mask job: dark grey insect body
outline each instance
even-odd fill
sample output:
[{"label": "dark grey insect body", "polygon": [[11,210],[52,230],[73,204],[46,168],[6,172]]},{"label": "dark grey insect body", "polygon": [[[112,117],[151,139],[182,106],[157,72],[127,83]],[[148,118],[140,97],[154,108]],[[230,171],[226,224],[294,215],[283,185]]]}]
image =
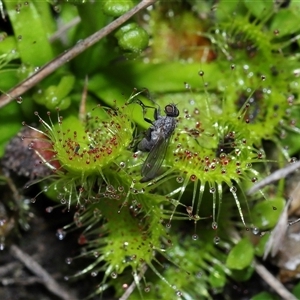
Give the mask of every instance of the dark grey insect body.
[{"label": "dark grey insect body", "polygon": [[[175,104],[168,104],[164,109],[166,116],[160,115],[160,111],[157,109],[155,109],[154,116],[154,121],[144,118],[148,122],[152,124],[152,125],[147,131],[144,137],[138,145],[138,150],[145,152],[149,152],[149,153],[142,167],[141,172],[142,177],[141,182],[146,182],[156,177],[165,157],[168,146],[172,135],[176,127],[176,119],[179,115],[179,111]],[[141,103],[140,104],[143,108],[147,107]]]}]

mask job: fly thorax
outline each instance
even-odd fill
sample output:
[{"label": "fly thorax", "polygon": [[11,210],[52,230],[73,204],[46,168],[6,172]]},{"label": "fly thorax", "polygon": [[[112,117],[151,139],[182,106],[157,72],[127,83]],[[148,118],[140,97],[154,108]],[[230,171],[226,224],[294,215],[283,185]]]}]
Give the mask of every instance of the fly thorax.
[{"label": "fly thorax", "polygon": [[156,128],[156,130],[153,130],[151,134],[151,138],[152,142],[156,142],[162,135],[164,137],[165,135],[163,130],[161,129],[163,128]]}]

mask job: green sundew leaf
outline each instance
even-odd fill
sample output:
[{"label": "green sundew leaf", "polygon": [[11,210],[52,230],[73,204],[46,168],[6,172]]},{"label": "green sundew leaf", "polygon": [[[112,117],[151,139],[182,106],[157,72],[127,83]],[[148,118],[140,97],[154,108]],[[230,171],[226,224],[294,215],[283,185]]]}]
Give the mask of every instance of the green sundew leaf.
[{"label": "green sundew leaf", "polygon": [[[44,22],[42,19],[44,15],[40,15],[37,6],[40,5],[44,5],[44,3],[25,2],[24,3],[19,2],[4,0],[5,5],[11,22],[17,42],[17,46],[22,62],[37,67],[41,66],[53,58],[53,54],[51,46],[48,40],[48,29],[44,27]],[[23,4],[28,3],[27,5]]]},{"label": "green sundew leaf", "polygon": [[68,1],[63,1],[74,5],[81,5],[86,4],[87,1],[85,0],[66,0]]},{"label": "green sundew leaf", "polygon": [[39,92],[34,93],[32,97],[36,103],[46,106],[50,110],[54,110],[57,106],[62,110],[67,109],[71,103],[71,98],[67,97],[70,93],[74,86],[75,81],[75,77],[72,75],[67,75],[62,77],[58,85],[49,85],[46,89],[38,91]]},{"label": "green sundew leaf", "polygon": [[75,77],[72,75],[67,75],[62,77],[57,87],[56,92],[56,96],[60,99],[64,98],[65,97],[70,93],[74,86],[75,81]]},{"label": "green sundew leaf", "polygon": [[2,91],[6,91],[8,90],[18,83],[18,78],[17,69],[11,68],[12,69],[8,69],[0,70],[0,90]]},{"label": "green sundew leaf", "polygon": [[[99,72],[99,68],[109,65],[112,60],[117,58],[119,54],[114,50],[116,45],[114,44],[110,44],[110,38],[104,38],[92,46],[87,49],[72,61],[72,65],[73,69],[77,71],[78,74],[82,74],[82,70],[84,70],[84,74],[97,73]],[[104,14],[102,9],[103,1],[88,1],[83,5],[78,6],[78,13],[81,20],[77,27],[76,34],[74,37],[73,43],[76,43],[78,40],[83,39],[104,27],[110,22],[112,21],[112,17],[110,17]]]},{"label": "green sundew leaf", "polygon": [[276,199],[267,200],[256,204],[252,210],[251,212],[252,220],[253,224],[261,230],[266,230],[274,227],[276,224],[285,204],[285,200],[282,198],[274,198]]},{"label": "green sundew leaf", "polygon": [[[202,64],[196,63],[184,64],[180,62],[176,62],[155,64],[146,64],[136,60],[133,62],[123,63],[122,65],[106,68],[102,71],[111,83],[120,85],[120,83],[132,91],[133,88],[147,88],[151,94],[156,93],[187,91],[184,85],[185,82],[189,84],[192,89],[204,89],[204,83],[208,83],[208,88],[212,88],[216,87],[219,81],[224,78],[224,73],[220,71],[220,66],[216,63]],[[199,71],[204,71],[203,79],[198,75]]]},{"label": "green sundew leaf", "polygon": [[213,1],[203,1],[187,0],[187,2],[189,2],[192,7],[193,11],[197,12],[200,16],[201,13],[206,14],[210,14],[212,9],[212,3],[209,2],[215,2]]},{"label": "green sundew leaf", "polygon": [[300,30],[299,13],[299,6],[298,9],[283,9],[278,12],[274,17],[271,24],[270,29],[273,30],[279,30],[279,36],[290,35]]},{"label": "green sundew leaf", "polygon": [[[130,87],[125,85],[120,82],[115,81],[113,87],[108,76],[102,75],[96,75],[92,77],[88,84],[88,89],[94,93],[107,104],[111,107],[122,107],[126,102],[129,98],[132,93],[133,89],[134,88],[130,89]],[[132,104],[132,118],[134,122],[142,127],[145,127],[145,122],[143,116],[141,107],[136,104]],[[141,97],[138,98],[142,99]]]},{"label": "green sundew leaf", "polygon": [[105,14],[116,17],[120,16],[130,10],[134,5],[133,1],[129,0],[124,1],[106,0],[103,5],[103,10]]},{"label": "green sundew leaf", "polygon": [[266,234],[260,238],[259,242],[255,247],[255,254],[258,256],[263,256],[263,255],[265,251],[265,247],[268,240],[270,236],[269,234]]},{"label": "green sundew leaf", "polygon": [[21,126],[22,118],[20,106],[20,105],[15,102],[12,102],[6,106],[1,108],[0,113],[0,125],[1,129],[0,140],[0,157],[4,154],[4,150],[9,140],[21,129],[22,125]]},{"label": "green sundew leaf", "polygon": [[273,10],[273,0],[266,0],[256,1],[254,4],[253,0],[244,0],[244,3],[247,8],[255,17],[260,18],[269,13]]},{"label": "green sundew leaf", "polygon": [[211,270],[209,275],[208,280],[210,284],[213,288],[218,288],[223,287],[226,283],[226,275],[224,271],[222,270],[220,266],[215,265],[212,270]]},{"label": "green sundew leaf", "polygon": [[230,276],[232,278],[236,281],[239,282],[248,281],[253,274],[254,270],[255,270],[253,266],[248,266],[248,267],[242,270],[232,270],[232,272]]},{"label": "green sundew leaf", "polygon": [[104,1],[88,1],[83,5],[81,5],[77,7],[78,14],[80,17],[81,21],[80,25],[83,29],[85,37],[91,34],[105,26],[105,25],[111,21],[112,21],[112,18],[105,15],[102,10]]},{"label": "green sundew leaf", "polygon": [[98,74],[90,78],[88,82],[88,90],[94,93],[101,99],[106,103],[112,106],[116,105],[118,107],[122,106],[130,96],[134,87],[134,86],[130,87],[115,78],[115,80],[111,82],[112,78],[106,73],[102,74]]},{"label": "green sundew leaf", "polygon": [[[34,114],[32,113],[37,109],[34,101],[32,101],[32,96],[27,94],[24,94],[22,97],[22,105],[20,105],[20,109],[24,118],[29,119],[27,120],[32,120]],[[23,118],[22,122],[24,120]]]},{"label": "green sundew leaf", "polygon": [[300,283],[299,283],[295,285],[292,291],[293,294],[299,299],[300,299]]},{"label": "green sundew leaf", "polygon": [[243,6],[241,1],[239,0],[234,0],[230,1],[226,0],[221,0],[216,6],[216,17],[218,21],[222,21],[227,20],[233,18],[236,13],[243,13],[244,9],[244,6]]},{"label": "green sundew leaf", "polygon": [[295,155],[295,154],[299,152],[300,148],[300,146],[299,133],[293,132],[287,132],[287,135],[285,139],[284,140],[284,144],[287,149],[288,149],[288,153],[290,156],[291,157]]},{"label": "green sundew leaf", "polygon": [[[80,18],[78,16],[78,10],[76,6],[72,5],[71,6],[69,2],[67,3],[64,2],[60,4],[61,6],[61,10],[59,14],[61,25],[61,26],[65,26],[67,24],[74,21],[76,18]],[[68,30],[65,34],[65,38],[66,40],[64,42],[66,46],[72,46],[76,41],[77,32],[76,31],[79,24],[78,24],[68,29],[70,30]]]},{"label": "green sundew leaf", "polygon": [[117,29],[117,30],[114,35],[117,39],[121,38],[123,34],[131,30],[133,30],[137,28],[138,26],[138,24],[134,22],[129,22],[131,23],[125,23],[125,25],[124,25]]},{"label": "green sundew leaf", "polygon": [[135,28],[135,29],[128,31],[121,36],[118,41],[119,46],[124,50],[126,50],[134,52],[139,52],[146,48],[148,44],[149,40],[149,37],[147,33],[143,28],[139,27]]},{"label": "green sundew leaf", "polygon": [[7,36],[2,40],[0,42],[0,51],[1,59],[3,56],[4,55],[11,60],[14,59],[19,58],[19,55],[17,51],[16,52],[17,45],[15,37],[11,36]]},{"label": "green sundew leaf", "polygon": [[253,246],[249,240],[247,239],[249,238],[244,238],[236,244],[232,249],[229,254],[226,261],[226,266],[231,269],[241,270],[249,266],[251,263],[253,259],[254,255],[254,250]]},{"label": "green sundew leaf", "polygon": [[[286,136],[284,139],[284,145],[287,149],[288,153],[291,157],[297,154],[300,150],[299,128],[299,125],[300,107],[295,105],[291,111],[291,116],[288,118],[291,120],[296,120],[297,122],[296,126],[291,126],[290,129],[292,130],[286,130]],[[294,79],[292,83],[290,85],[292,89],[291,93],[294,94],[299,94],[300,90],[300,80],[298,80]]]},{"label": "green sundew leaf", "polygon": [[39,14],[41,22],[43,23],[43,27],[48,38],[55,32],[56,28],[56,24],[55,19],[52,14],[51,8],[48,1],[32,0]]},{"label": "green sundew leaf", "polygon": [[262,292],[258,294],[251,298],[251,300],[277,300],[280,299],[276,296],[271,294],[271,293],[266,292]]}]

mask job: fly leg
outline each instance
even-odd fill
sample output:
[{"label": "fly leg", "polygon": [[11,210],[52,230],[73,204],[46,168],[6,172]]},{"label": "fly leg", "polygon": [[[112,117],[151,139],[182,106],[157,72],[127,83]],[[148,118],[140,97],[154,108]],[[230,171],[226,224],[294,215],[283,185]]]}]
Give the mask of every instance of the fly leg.
[{"label": "fly leg", "polygon": [[[144,133],[144,137],[140,142],[138,145],[138,149],[141,151],[145,152],[149,152],[152,148],[154,144],[154,142],[152,138],[152,132],[153,132],[155,128],[154,124],[158,117],[159,112],[157,108],[150,106],[145,105],[141,100],[137,99],[135,99],[135,102],[141,106],[143,110],[143,116],[144,120],[152,125]],[[150,120],[149,118],[145,117],[147,107],[148,108],[154,109],[154,121]]]},{"label": "fly leg", "polygon": [[[146,149],[150,148],[145,145],[151,141],[151,137],[152,127],[151,127],[145,131],[138,134],[134,137],[133,141],[129,144],[128,149],[138,149],[142,151],[150,151],[150,149],[148,150]],[[144,146],[141,145],[144,144]],[[144,141],[143,143],[141,142]]]},{"label": "fly leg", "polygon": [[145,152],[149,152],[152,149],[153,145],[152,135],[153,129],[151,126],[145,133],[144,131],[144,137],[140,142],[138,145],[138,149],[141,151]]},{"label": "fly leg", "polygon": [[145,121],[153,125],[153,120],[152,122],[149,118],[145,117],[146,112],[147,108],[155,110],[154,111],[154,120],[157,120],[158,118],[159,113],[159,109],[158,108],[146,105],[140,100],[139,99],[135,99],[135,102],[141,106],[143,110],[143,117]]},{"label": "fly leg", "polygon": [[[148,118],[145,117],[146,111],[147,108],[154,109],[154,120],[157,120],[160,115],[160,109],[159,105],[150,97],[149,89],[145,88],[140,91],[138,93],[136,88],[135,88],[133,93],[130,97],[127,103],[129,104],[133,103],[137,103],[138,104],[142,107],[143,111],[143,116],[145,121],[153,125],[153,121],[152,121]],[[142,101],[136,97],[142,94],[147,94],[144,96],[156,106],[157,107],[145,105]]]}]

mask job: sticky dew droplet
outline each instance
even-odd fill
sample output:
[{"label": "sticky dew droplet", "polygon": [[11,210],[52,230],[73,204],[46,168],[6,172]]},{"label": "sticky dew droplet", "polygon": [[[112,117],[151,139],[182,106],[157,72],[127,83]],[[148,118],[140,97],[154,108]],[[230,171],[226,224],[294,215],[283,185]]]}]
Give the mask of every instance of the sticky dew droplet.
[{"label": "sticky dew droplet", "polygon": [[74,260],[70,257],[69,257],[65,259],[65,261],[69,266],[72,262]]},{"label": "sticky dew droplet", "polygon": [[192,236],[192,240],[196,241],[197,239],[198,241],[199,236],[197,234],[193,234]]},{"label": "sticky dew droplet", "polygon": [[166,225],[166,229],[167,227],[168,229],[171,228],[171,223],[169,221]]},{"label": "sticky dew droplet", "polygon": [[251,181],[254,183],[258,181],[257,177],[252,177]]},{"label": "sticky dew droplet", "polygon": [[216,236],[215,236],[213,240],[216,245],[219,244],[220,240],[220,237]]},{"label": "sticky dew droplet", "polygon": [[94,251],[93,254],[94,257],[97,258],[99,257],[99,252],[98,251]]},{"label": "sticky dew droplet", "polygon": [[230,192],[232,193],[236,193],[237,192],[237,188],[235,186],[231,186],[233,187],[230,187]]},{"label": "sticky dew droplet", "polygon": [[185,82],[184,84],[185,88],[189,90],[190,88],[191,90],[191,88],[190,84],[189,84]]},{"label": "sticky dew droplet", "polygon": [[198,74],[199,76],[203,77],[204,75],[204,71],[199,71]]},{"label": "sticky dew droplet", "polygon": [[4,242],[0,242],[0,251],[3,251],[5,248],[5,243]]},{"label": "sticky dew droplet", "polygon": [[45,209],[47,213],[51,213],[52,212],[54,208],[50,206]]},{"label": "sticky dew droplet", "polygon": [[98,274],[98,272],[94,271],[92,272],[91,273],[91,277],[96,277]]},{"label": "sticky dew droplet", "polygon": [[191,206],[186,206],[186,210],[189,215],[191,215],[193,211],[193,207]]},{"label": "sticky dew droplet", "polygon": [[179,176],[175,178],[177,179],[175,180],[179,183],[182,183],[184,179],[182,178],[184,177]]},{"label": "sticky dew droplet", "polygon": [[215,222],[212,222],[212,229],[216,230],[218,227],[218,226],[217,222],[213,221]]},{"label": "sticky dew droplet", "polygon": [[63,240],[65,238],[66,234],[66,232],[62,229],[58,229],[56,233],[56,237],[60,240]]},{"label": "sticky dew droplet", "polygon": [[19,96],[15,98],[17,103],[20,104],[23,102],[23,98],[20,96]]},{"label": "sticky dew droplet", "polygon": [[113,272],[110,274],[113,279],[116,279],[118,276],[116,272]]},{"label": "sticky dew droplet", "polygon": [[193,174],[190,176],[190,180],[193,182],[195,182],[197,180],[197,176]]}]

